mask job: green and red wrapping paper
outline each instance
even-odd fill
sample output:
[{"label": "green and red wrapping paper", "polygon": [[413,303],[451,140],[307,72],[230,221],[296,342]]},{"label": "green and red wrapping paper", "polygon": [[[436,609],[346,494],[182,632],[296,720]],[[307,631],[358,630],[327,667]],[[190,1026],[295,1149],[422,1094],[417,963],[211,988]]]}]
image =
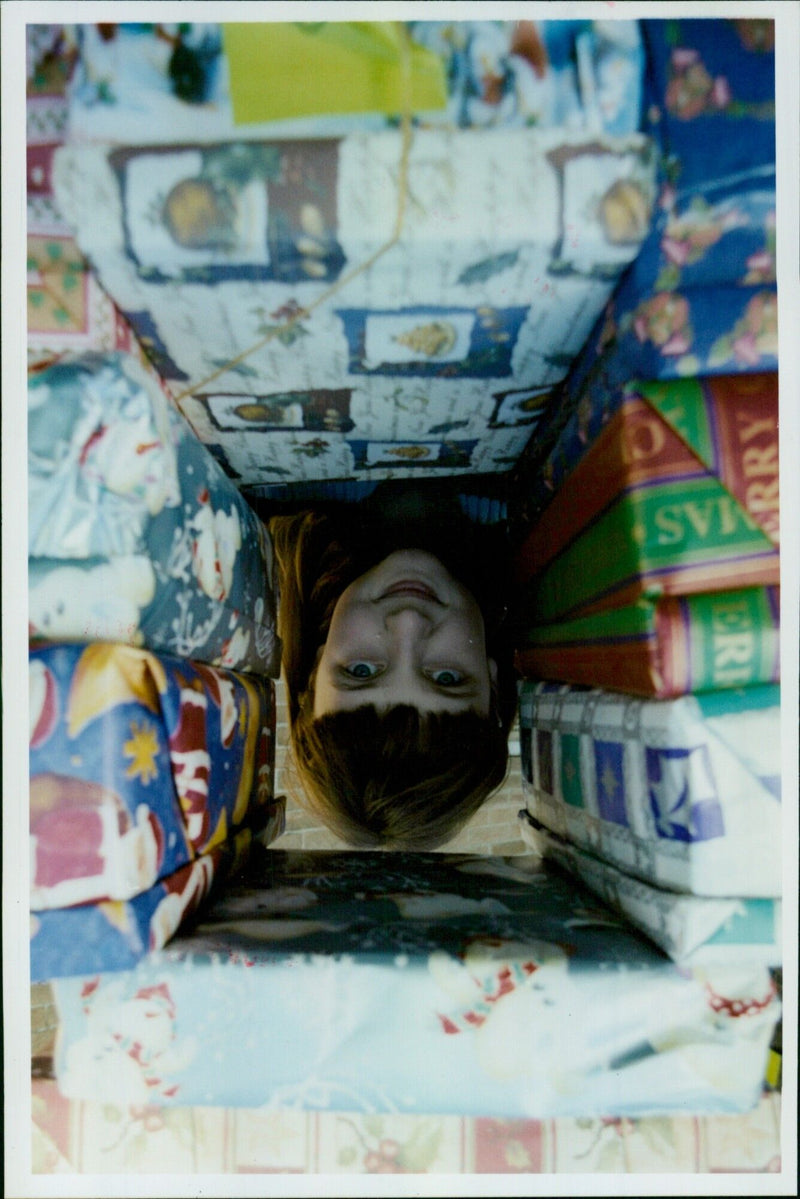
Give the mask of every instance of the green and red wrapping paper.
[{"label": "green and red wrapping paper", "polygon": [[646,697],[668,698],[690,693],[780,681],[779,587],[754,587],[741,589],[653,599],[643,596],[630,604],[560,622],[533,627],[521,639],[516,656],[517,667],[526,678],[559,679],[576,684],[606,688]]},{"label": "green and red wrapping paper", "polygon": [[778,390],[776,373],[651,382],[631,385],[624,402],[519,545],[516,566],[519,606],[518,665],[523,673],[659,696],[778,679],[779,607]]}]

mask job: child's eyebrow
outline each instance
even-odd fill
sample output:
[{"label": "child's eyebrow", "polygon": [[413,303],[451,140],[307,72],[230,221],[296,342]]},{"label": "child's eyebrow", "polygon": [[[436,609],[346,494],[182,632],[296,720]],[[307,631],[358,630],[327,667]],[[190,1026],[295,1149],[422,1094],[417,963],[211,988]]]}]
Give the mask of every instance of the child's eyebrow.
[{"label": "child's eyebrow", "polygon": [[[478,683],[472,679],[465,680],[462,684],[446,686],[438,684],[432,679],[423,674],[420,678],[420,682],[430,692],[457,700],[472,699],[478,698],[480,694],[480,688]],[[367,690],[372,691],[382,687],[391,692],[391,681],[382,674],[362,680],[355,679],[345,674],[337,674],[332,680],[332,685],[335,690],[342,692],[351,692]]]}]

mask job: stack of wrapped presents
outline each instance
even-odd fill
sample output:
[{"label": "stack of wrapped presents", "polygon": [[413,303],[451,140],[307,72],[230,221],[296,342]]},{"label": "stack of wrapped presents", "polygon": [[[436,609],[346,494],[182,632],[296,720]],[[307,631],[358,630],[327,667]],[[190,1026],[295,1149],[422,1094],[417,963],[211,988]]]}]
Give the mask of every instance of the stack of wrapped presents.
[{"label": "stack of wrapped presents", "polygon": [[[118,1104],[130,1111],[204,1107],[535,1120],[749,1112],[759,1100],[780,1007],[774,972],[781,962],[777,291],[772,20],[627,20],[28,26],[28,346],[31,980],[50,984],[59,1030],[51,1071],[61,1102]],[[295,853],[269,847],[284,827],[284,798],[275,795],[275,686],[281,663],[272,544],[258,511],[327,496],[356,502],[382,479],[460,476],[484,520],[508,519],[515,569],[514,621],[528,854],[506,859],[459,854]]]},{"label": "stack of wrapped presents", "polygon": [[[724,64],[742,29],[709,21],[694,25],[692,47],[670,45],[671,23],[645,23],[651,55],[649,115],[659,149],[660,198],[654,227],[564,385],[548,446],[530,446],[516,470],[519,632],[517,662],[522,676],[523,772],[528,799],[522,826],[531,842],[572,870],[680,961],[738,956],[777,965],[780,959],[780,758],[777,301],[775,281],[774,127],[767,117],[771,72],[751,36],[744,39],[756,63],[733,80]],[[711,179],[697,149],[703,137],[718,139]]]}]

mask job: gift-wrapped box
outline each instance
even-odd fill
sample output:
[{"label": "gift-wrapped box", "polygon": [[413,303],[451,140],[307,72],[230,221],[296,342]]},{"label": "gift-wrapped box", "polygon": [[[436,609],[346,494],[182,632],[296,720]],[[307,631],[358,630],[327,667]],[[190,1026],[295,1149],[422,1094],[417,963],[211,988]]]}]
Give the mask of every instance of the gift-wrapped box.
[{"label": "gift-wrapped box", "polygon": [[565,621],[534,626],[521,635],[515,657],[516,667],[525,678],[556,680],[648,697],[668,698],[690,693],[780,681],[779,587],[753,588],[654,599],[643,597],[633,603]]},{"label": "gift-wrapped box", "polygon": [[772,898],[780,896],[780,870],[776,870],[781,844],[779,687],[771,686],[713,692],[670,700],[646,700],[590,689],[526,682],[521,688],[520,717],[523,787],[530,813],[545,827],[634,877],[671,890],[705,896]]},{"label": "gift-wrapped box", "polygon": [[[630,378],[675,378],[777,370],[777,295],[776,288],[774,19],[678,20],[642,20],[640,24],[647,56],[643,119],[658,148],[658,199],[648,235],[576,361],[519,466],[522,502],[532,518],[541,510],[620,404]],[[708,156],[708,145],[718,146],[718,153]]]},{"label": "gift-wrapped box", "polygon": [[657,381],[630,385],[620,408],[526,534],[517,555],[517,580],[530,584],[521,602],[521,619],[530,626],[630,603],[640,596],[661,597],[779,584],[777,374],[769,373],[736,377]]},{"label": "gift-wrapped box", "polygon": [[[253,833],[249,828],[241,828],[233,835],[127,900],[105,900],[68,907],[44,909],[31,913],[30,948],[30,972],[32,981],[47,981],[62,977],[128,970],[149,953],[162,948],[179,929],[189,924],[208,896],[242,867],[251,848]],[[258,833],[260,841],[271,841],[283,831],[284,801],[279,798],[271,807],[265,824]]]},{"label": "gift-wrapped box", "polygon": [[56,640],[109,640],[144,646],[155,651],[275,676],[279,669],[279,652],[272,585],[272,550],[266,529],[208,451],[196,439],[163,392],[154,373],[128,354],[116,353],[66,357],[29,380],[28,446],[29,548],[29,623],[31,635]]},{"label": "gift-wrapped box", "polygon": [[[688,189],[709,181],[727,179],[732,188],[775,164],[775,18],[771,15],[765,18],[643,20],[642,32],[647,52],[648,68],[645,79],[645,101],[648,124],[656,131],[668,166],[674,167],[677,186]],[[709,143],[719,148],[709,162]]]},{"label": "gift-wrapped box", "polygon": [[714,898],[679,893],[645,883],[548,830],[526,811],[519,814],[522,839],[543,857],[556,863],[578,878],[603,900],[620,912],[678,963],[685,965],[695,962],[714,963],[746,962],[778,966],[782,961],[781,900],[765,898]]},{"label": "gift-wrapped box", "polygon": [[52,196],[52,156],[67,134],[68,103],[64,94],[65,80],[35,82],[37,54],[47,58],[51,68],[60,63],[66,75],[70,65],[64,49],[59,57],[59,39],[56,31],[36,50],[33,31],[49,28],[29,26],[33,58],[26,105],[27,292],[27,353],[29,369],[40,369],[66,352],[132,350],[138,348],[131,329],[99,284],[73,239],[71,230],[59,213]]},{"label": "gift-wrapped box", "polygon": [[[562,126],[617,135],[637,130],[640,122],[643,65],[642,39],[638,21],[426,21],[189,23],[66,26],[64,52],[76,55],[70,89],[70,131],[73,138],[132,144],[186,139],[225,140],[240,131],[249,136],[318,137],[385,128],[406,111],[428,127]],[[301,90],[295,84],[301,71],[308,81]]]},{"label": "gift-wrapped box", "polygon": [[[777,373],[777,292],[774,286],[712,286],[679,291],[652,292],[629,273],[616,291],[563,384],[552,397],[540,421],[541,436],[531,440],[513,470],[520,519],[535,520],[628,397],[630,379],[708,380],[719,375],[721,387],[732,385],[734,375]],[[703,343],[703,353],[698,353],[698,339]]]},{"label": "gift-wrapped box", "polygon": [[677,1111],[738,1111],[754,1105],[760,1092],[778,1001],[766,967],[736,964],[679,968],[580,886],[543,867],[533,855],[516,859],[369,853],[283,853],[269,849],[249,879],[221,896],[194,930],[124,974],[57,980],[54,986],[60,1029],[54,1066],[62,1095],[150,1105],[224,1105],[508,1116],[621,1115]]},{"label": "gift-wrapped box", "polygon": [[547,397],[580,350],[623,268],[631,261],[647,230],[652,205],[654,169],[648,140],[638,133],[613,137],[557,128],[431,129],[406,127],[333,138],[156,145],[68,144],[55,155],[55,195],[101,282],[141,338],[158,351],[160,368],[190,425],[242,488],[292,479],[380,478],[506,471],[535,431]]},{"label": "gift-wrapped box", "polygon": [[227,841],[242,826],[256,831],[273,823],[274,721],[273,684],[268,680],[151,653],[120,644],[98,643],[54,644],[31,649],[29,662],[30,720],[30,811],[31,907],[32,911],[131,899]]}]

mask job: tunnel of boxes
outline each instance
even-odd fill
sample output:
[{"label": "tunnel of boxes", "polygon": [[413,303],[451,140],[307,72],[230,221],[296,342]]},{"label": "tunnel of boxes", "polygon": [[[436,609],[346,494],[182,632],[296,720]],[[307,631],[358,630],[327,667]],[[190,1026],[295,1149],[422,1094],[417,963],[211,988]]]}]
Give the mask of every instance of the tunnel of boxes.
[{"label": "tunnel of boxes", "polygon": [[[37,1057],[41,1170],[68,1160],[63,1123],[95,1102],[162,1113],[277,1111],[467,1122],[486,1153],[487,1121],[542,1136],[562,1120],[622,1123],[762,1115],[766,1085],[777,1103],[781,957],[781,812],[774,21],[716,19],[217,26],[28,26],[27,49],[31,976],[59,1034]],[[513,549],[520,811],[506,839],[520,851],[406,855],[285,848],[286,799],[275,783],[280,653],[273,554],[262,514],[283,506],[360,501],[381,479],[455,478],[474,519],[506,523]],[[326,62],[340,84],[298,98],[282,64]],[[444,1168],[413,1138],[391,1158],[398,1170]],[[273,63],[273,91],[252,87],[256,64]],[[524,1152],[519,1169],[554,1169],[555,1157]]]}]

